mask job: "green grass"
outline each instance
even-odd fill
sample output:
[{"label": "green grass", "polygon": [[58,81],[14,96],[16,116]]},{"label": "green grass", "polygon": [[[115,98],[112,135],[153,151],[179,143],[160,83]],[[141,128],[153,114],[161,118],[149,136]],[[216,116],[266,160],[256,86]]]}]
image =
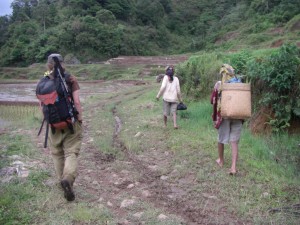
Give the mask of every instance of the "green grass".
[{"label": "green grass", "polygon": [[94,133],[93,131],[93,136],[95,140],[95,143],[96,147],[100,149],[102,153],[115,155],[119,152],[114,148],[113,147],[113,142],[111,138],[114,132],[114,127],[113,125],[115,122],[111,112],[114,106],[113,104],[109,104],[104,106],[104,109],[100,109],[94,114],[93,127]]},{"label": "green grass", "polygon": [[112,221],[113,215],[107,209],[107,208],[102,205],[100,205],[92,207],[85,203],[79,203],[72,209],[70,213],[72,218],[75,223],[94,224],[108,224],[108,221]]},{"label": "green grass", "polygon": [[5,129],[5,134],[0,134],[0,141],[1,145],[0,152],[0,169],[10,168],[16,160],[24,163],[26,169],[30,170],[29,176],[26,178],[19,177],[15,174],[11,175],[10,181],[7,181],[7,177],[3,177],[3,180],[0,184],[0,224],[32,224],[44,215],[41,211],[48,198],[51,191],[44,183],[50,176],[49,172],[43,168],[43,160],[42,153],[38,151],[35,145],[32,141],[29,134],[29,130],[39,126],[38,115],[37,107],[25,106],[0,106],[1,110],[0,117],[9,123]]},{"label": "green grass", "polygon": [[[213,127],[211,119],[212,109],[208,97],[198,101],[190,101],[186,98],[187,110],[178,112],[178,124],[180,129],[174,130],[170,118],[167,129],[163,127],[162,102],[154,99],[161,85],[156,83],[145,87],[135,86],[129,86],[111,93],[88,97],[84,102],[85,115],[91,114],[91,130],[88,131],[95,147],[105,154],[113,154],[118,160],[111,166],[115,171],[130,170],[131,164],[122,163],[124,155],[118,148],[114,148],[112,137],[114,132],[115,116],[119,117],[122,121],[122,129],[119,137],[130,153],[143,156],[156,150],[162,154],[160,160],[167,162],[158,169],[161,174],[171,174],[175,172],[169,179],[176,184],[183,180],[182,187],[188,194],[185,198],[197,200],[197,206],[199,210],[206,210],[207,199],[201,197],[204,193],[217,198],[209,204],[211,214],[219,215],[220,210],[225,208],[242,220],[247,220],[254,224],[297,224],[300,219],[290,212],[285,212],[269,214],[268,210],[272,208],[278,208],[299,203],[300,182],[299,175],[299,140],[297,135],[282,134],[275,136],[253,136],[244,124],[240,145],[238,168],[239,172],[237,177],[228,176],[227,171],[230,166],[231,152],[230,147],[226,144],[225,151],[225,164],[223,170],[216,166],[215,160],[217,156],[217,130]],[[11,183],[0,183],[0,224],[115,224],[118,219],[107,207],[98,202],[87,202],[84,187],[78,186],[76,190],[80,201],[73,204],[67,204],[56,186],[49,186],[45,185],[53,176],[47,170],[39,169],[34,169],[26,181],[16,177]],[[45,156],[32,144],[26,132],[34,127],[39,127],[38,116],[34,116],[37,109],[27,108],[22,109],[1,107],[1,119],[5,116],[6,120],[17,120],[8,128],[11,132],[0,135],[1,146],[0,153],[0,168],[8,166],[11,162],[7,157],[13,155],[21,155],[23,159],[43,161]],[[146,202],[139,201],[135,208],[130,208],[126,218],[133,222],[145,221],[149,224],[180,224],[180,219],[172,215],[164,222],[157,219],[158,215],[162,212]],[[140,219],[132,217],[136,209],[144,212]],[[215,217],[212,223],[222,223],[222,215]],[[131,197],[123,194],[118,200]],[[133,174],[133,180],[138,179],[139,174]],[[20,114],[27,116],[19,121]],[[24,118],[28,119],[28,123],[21,123]],[[116,115],[111,112],[115,107]],[[135,135],[140,132],[140,136]],[[191,177],[192,181],[187,180]]]},{"label": "green grass", "polygon": [[0,168],[2,168],[12,162],[12,160],[7,160],[6,157],[16,155],[17,155],[23,158],[28,157],[35,157],[36,153],[34,148],[31,142],[29,137],[24,134],[15,133],[13,134],[6,134],[0,135],[1,145],[0,153],[5,157],[1,157],[0,160]]},{"label": "green grass", "polygon": [[[44,195],[47,191],[42,183],[46,179],[49,177],[49,173],[42,169],[34,168],[31,172],[28,178],[25,180],[16,176],[13,176],[11,181],[7,183],[3,181],[0,184],[0,224],[30,224],[32,220],[36,217],[39,209],[39,205],[35,203],[39,201],[40,196]],[[15,160],[8,157],[16,155],[20,157],[22,162],[29,165],[31,161],[37,159],[39,155],[28,136],[23,134],[16,134],[0,135],[1,146],[0,153],[2,157],[0,159],[0,170],[6,167],[10,167]]]},{"label": "green grass", "polygon": [[[32,215],[28,211],[23,209],[29,204],[30,200],[34,198],[34,193],[31,189],[30,185],[24,184],[21,182],[14,183],[7,185],[1,185],[0,194],[1,195],[0,202],[0,224],[29,224],[32,219]],[[31,210],[35,210],[32,207]]]},{"label": "green grass", "polygon": [[[281,224],[283,220],[289,225],[298,220],[293,214],[280,213],[275,216],[267,213],[269,209],[299,203],[299,169],[297,164],[299,157],[299,151],[295,148],[299,141],[297,137],[285,134],[275,137],[253,136],[244,124],[240,145],[238,167],[240,176],[236,177],[229,177],[226,170],[230,168],[231,156],[230,146],[226,145],[225,150],[225,169],[219,169],[215,164],[215,160],[218,156],[217,149],[217,131],[212,125],[211,116],[212,110],[208,98],[197,102],[188,102],[188,111],[178,112],[178,120],[179,130],[174,131],[170,120],[166,129],[163,128],[162,107],[161,103],[154,100],[159,84],[156,89],[139,96],[140,97],[125,102],[133,107],[129,108],[122,104],[118,107],[123,119],[126,118],[125,126],[121,136],[127,147],[132,151],[139,154],[153,148],[159,148],[162,152],[169,151],[174,155],[172,164],[179,172],[178,178],[183,177],[188,174],[195,173],[198,183],[194,190],[197,194],[214,192],[221,201],[226,203],[230,209],[243,218],[253,218],[256,224],[271,223]],[[142,132],[142,137],[135,139],[134,134]],[[170,169],[160,168],[162,172]],[[121,107],[126,107],[126,111]],[[280,158],[279,162],[275,158]]]},{"label": "green grass", "polygon": [[[44,185],[48,182],[56,178],[51,178],[51,173],[43,168],[43,160],[52,160],[49,158],[45,159],[43,153],[39,151],[31,140],[27,133],[33,126],[38,127],[40,124],[33,119],[34,117],[35,108],[30,107],[12,106],[1,106],[1,118],[10,121],[10,126],[6,127],[7,134],[0,135],[1,148],[0,151],[0,169],[10,167],[15,160],[9,156],[19,156],[21,161],[30,167],[30,172],[28,178],[21,178],[14,175],[9,182],[0,182],[0,224],[41,224],[46,222],[46,224],[70,224],[74,223],[95,224],[115,224],[113,216],[105,206],[91,203],[80,203],[71,205],[67,205],[59,190],[56,185]],[[24,120],[28,120],[30,122],[23,123]]]}]

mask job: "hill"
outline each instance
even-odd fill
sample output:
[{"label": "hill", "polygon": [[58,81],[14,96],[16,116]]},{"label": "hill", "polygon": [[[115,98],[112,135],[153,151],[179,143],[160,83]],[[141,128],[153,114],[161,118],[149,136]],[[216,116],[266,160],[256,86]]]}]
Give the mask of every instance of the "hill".
[{"label": "hill", "polygon": [[289,0],[273,1],[245,0],[237,1],[225,0],[221,1],[195,0],[180,1],[176,0],[77,0],[15,0],[12,4],[13,12],[11,17],[0,17],[0,44],[1,48],[0,59],[0,66],[25,66],[37,62],[43,61],[48,54],[54,52],[59,52],[71,58],[79,59],[82,63],[100,61],[121,55],[142,56],[189,53],[204,50],[213,50],[217,49],[229,51],[235,51],[246,48],[254,48],[277,47],[285,43],[295,43],[299,44],[300,5],[299,1]]}]

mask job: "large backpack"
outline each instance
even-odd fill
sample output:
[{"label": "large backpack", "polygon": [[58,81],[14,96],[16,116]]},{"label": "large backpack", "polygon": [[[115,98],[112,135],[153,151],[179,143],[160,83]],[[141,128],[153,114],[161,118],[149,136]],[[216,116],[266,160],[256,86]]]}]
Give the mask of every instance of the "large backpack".
[{"label": "large backpack", "polygon": [[[221,80],[216,83],[211,98],[211,104],[212,102],[214,108],[213,119],[216,123],[215,122],[214,127],[218,129],[222,122],[221,109],[222,92],[224,84],[227,83],[241,83],[241,79],[236,76],[234,72],[234,68],[231,65],[227,64],[223,64],[221,68],[219,73],[221,77]],[[215,99],[213,102],[213,98]]]},{"label": "large backpack", "polygon": [[[36,89],[36,97],[40,100],[44,117],[44,119],[40,129],[39,134],[41,133],[42,128],[45,121],[47,122],[45,141],[44,147],[48,146],[47,145],[48,128],[50,123],[51,130],[54,135],[56,129],[60,130],[68,127],[73,133],[73,125],[74,119],[77,115],[77,111],[74,106],[70,85],[66,85],[67,89],[68,90],[64,90],[63,84],[59,77],[55,76],[52,80],[47,72],[46,73],[44,77],[38,82]],[[70,74],[64,74],[65,84],[70,83]]]},{"label": "large backpack", "polygon": [[220,73],[222,77],[221,85],[219,89],[218,101],[218,105],[217,109],[220,114],[221,118],[236,119],[245,119],[251,117],[251,87],[249,83],[243,83],[242,80],[235,75],[233,67],[228,64],[223,64],[222,69],[221,67]]}]

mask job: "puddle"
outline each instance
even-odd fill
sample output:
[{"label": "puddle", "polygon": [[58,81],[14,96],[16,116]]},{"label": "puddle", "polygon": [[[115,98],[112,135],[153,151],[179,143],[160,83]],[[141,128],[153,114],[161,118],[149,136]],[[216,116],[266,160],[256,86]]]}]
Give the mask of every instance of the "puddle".
[{"label": "puddle", "polygon": [[[38,103],[35,92],[36,87],[36,83],[10,83],[8,84],[0,84],[0,104],[7,104],[14,103],[12,104],[33,103]],[[133,85],[132,82],[125,81],[117,83],[112,84],[108,82],[109,83],[101,82],[93,82],[85,82],[79,83],[80,87],[80,100],[83,102],[87,96],[96,96],[100,94],[110,93],[114,93],[120,89],[124,86],[128,86]]]},{"label": "puddle", "polygon": [[36,84],[0,84],[0,101],[23,102],[37,102],[37,100],[35,94],[35,90]]}]

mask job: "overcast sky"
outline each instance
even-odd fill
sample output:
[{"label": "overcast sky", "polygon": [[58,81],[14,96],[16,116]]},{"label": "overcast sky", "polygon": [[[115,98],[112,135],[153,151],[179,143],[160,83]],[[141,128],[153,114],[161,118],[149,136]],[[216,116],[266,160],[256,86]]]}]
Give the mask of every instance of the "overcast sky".
[{"label": "overcast sky", "polygon": [[0,16],[9,15],[12,13],[12,9],[10,7],[12,1],[13,3],[13,0],[0,0]]}]

